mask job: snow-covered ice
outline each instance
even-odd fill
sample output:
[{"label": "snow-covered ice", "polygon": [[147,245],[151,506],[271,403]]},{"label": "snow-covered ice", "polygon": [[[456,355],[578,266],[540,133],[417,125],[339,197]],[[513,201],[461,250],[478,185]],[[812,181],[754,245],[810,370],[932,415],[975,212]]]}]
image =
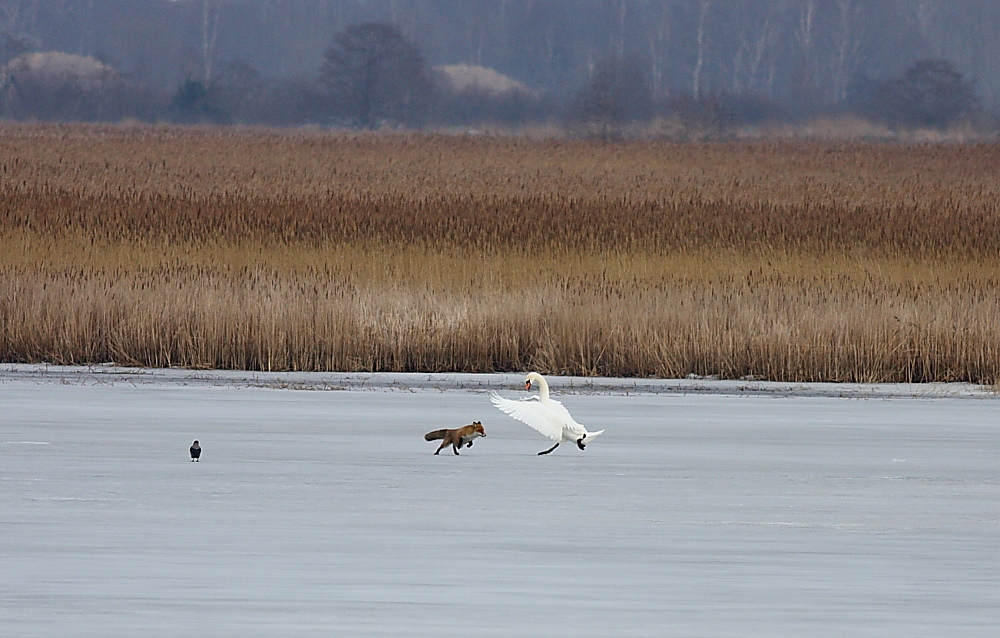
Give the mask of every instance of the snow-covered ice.
[{"label": "snow-covered ice", "polygon": [[[568,444],[540,458],[549,441],[490,406],[488,391],[522,397],[520,375],[291,375],[6,365],[0,368],[0,636],[906,636],[1000,636],[1000,397],[972,386],[823,386],[689,380],[666,382],[550,378],[553,392],[586,427],[608,430],[583,452]],[[481,419],[488,435],[457,457],[422,439],[428,430],[463,425]],[[191,463],[187,449],[198,438],[204,450],[200,463]]]}]

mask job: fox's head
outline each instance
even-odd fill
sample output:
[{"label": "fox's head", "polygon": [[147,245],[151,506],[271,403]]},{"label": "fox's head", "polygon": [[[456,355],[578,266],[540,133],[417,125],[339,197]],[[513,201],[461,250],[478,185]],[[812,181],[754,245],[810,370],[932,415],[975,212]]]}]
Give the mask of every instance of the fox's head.
[{"label": "fox's head", "polygon": [[480,436],[485,437],[485,431],[480,421],[476,421],[471,424],[474,431],[478,433]]}]

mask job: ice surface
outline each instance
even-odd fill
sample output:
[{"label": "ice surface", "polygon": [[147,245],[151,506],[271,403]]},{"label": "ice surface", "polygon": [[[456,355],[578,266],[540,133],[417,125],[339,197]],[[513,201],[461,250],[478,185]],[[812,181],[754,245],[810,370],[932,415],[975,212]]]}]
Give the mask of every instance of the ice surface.
[{"label": "ice surface", "polygon": [[[967,386],[797,386],[697,380],[661,383],[551,379],[553,392],[583,425],[608,431],[583,452],[568,444],[541,458],[548,441],[490,406],[488,389],[523,397],[519,375],[293,375],[7,366],[0,370],[0,635],[7,636],[929,636],[998,636],[1000,621],[1000,398]],[[457,457],[422,439],[425,431],[482,420],[488,435]],[[188,448],[197,438],[205,449],[200,463],[190,463]]]}]

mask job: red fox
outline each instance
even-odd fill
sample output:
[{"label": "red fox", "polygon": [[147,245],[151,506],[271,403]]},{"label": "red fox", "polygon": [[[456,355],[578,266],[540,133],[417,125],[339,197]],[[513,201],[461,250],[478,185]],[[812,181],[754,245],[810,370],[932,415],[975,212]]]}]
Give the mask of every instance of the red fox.
[{"label": "red fox", "polygon": [[430,432],[425,435],[425,440],[430,441],[439,439],[443,439],[441,444],[434,454],[436,455],[449,444],[453,446],[454,455],[459,455],[458,449],[464,446],[472,447],[473,440],[478,437],[486,437],[485,432],[481,422],[477,421],[469,425],[456,429],[442,429]]}]

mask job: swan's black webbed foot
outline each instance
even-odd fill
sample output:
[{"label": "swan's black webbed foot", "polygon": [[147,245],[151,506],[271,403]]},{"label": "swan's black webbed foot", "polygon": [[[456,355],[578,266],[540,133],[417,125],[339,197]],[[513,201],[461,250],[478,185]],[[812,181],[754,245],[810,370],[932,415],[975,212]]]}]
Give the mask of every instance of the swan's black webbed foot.
[{"label": "swan's black webbed foot", "polygon": [[585,445],[583,442],[585,437],[584,437],[577,440],[577,444],[580,450],[585,450]]},{"label": "swan's black webbed foot", "polygon": [[559,443],[556,443],[555,445],[548,449],[544,451],[538,453],[538,455],[544,455],[548,454],[554,450],[559,446]]}]

